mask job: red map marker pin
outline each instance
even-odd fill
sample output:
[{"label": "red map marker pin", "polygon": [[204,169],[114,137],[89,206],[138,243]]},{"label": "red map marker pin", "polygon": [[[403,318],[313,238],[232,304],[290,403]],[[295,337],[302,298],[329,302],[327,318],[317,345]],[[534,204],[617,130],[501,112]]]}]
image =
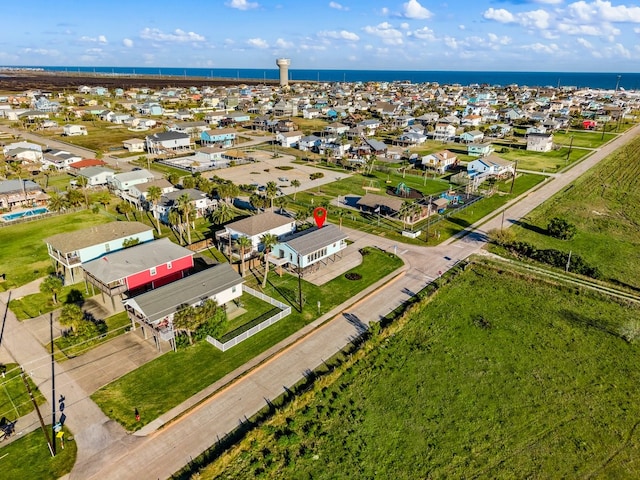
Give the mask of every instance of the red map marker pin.
[{"label": "red map marker pin", "polygon": [[316,224],[318,228],[322,228],[323,225],[327,217],[327,211],[325,208],[321,207],[316,207],[313,211],[313,216],[315,220]]}]

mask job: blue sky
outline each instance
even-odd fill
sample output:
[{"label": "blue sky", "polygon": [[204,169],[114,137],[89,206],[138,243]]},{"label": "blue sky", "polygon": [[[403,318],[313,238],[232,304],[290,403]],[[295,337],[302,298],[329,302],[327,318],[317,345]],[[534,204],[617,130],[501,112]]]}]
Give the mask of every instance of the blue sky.
[{"label": "blue sky", "polygon": [[0,65],[123,66],[227,68],[275,68],[275,59],[282,56],[291,58],[291,69],[441,70],[589,71],[601,72],[634,72],[640,64],[640,6],[630,1],[568,0],[333,0],[182,0],[177,2],[141,0],[55,0],[6,1],[2,8],[2,33],[0,37]]}]

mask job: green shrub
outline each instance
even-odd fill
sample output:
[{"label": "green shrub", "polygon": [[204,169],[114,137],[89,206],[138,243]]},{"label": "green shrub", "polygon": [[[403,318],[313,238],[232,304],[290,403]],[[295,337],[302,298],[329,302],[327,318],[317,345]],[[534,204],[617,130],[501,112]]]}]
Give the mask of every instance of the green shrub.
[{"label": "green shrub", "polygon": [[547,229],[549,235],[555,238],[564,240],[568,240],[572,239],[575,235],[577,230],[575,226],[564,219],[558,217],[554,217],[549,221]]}]

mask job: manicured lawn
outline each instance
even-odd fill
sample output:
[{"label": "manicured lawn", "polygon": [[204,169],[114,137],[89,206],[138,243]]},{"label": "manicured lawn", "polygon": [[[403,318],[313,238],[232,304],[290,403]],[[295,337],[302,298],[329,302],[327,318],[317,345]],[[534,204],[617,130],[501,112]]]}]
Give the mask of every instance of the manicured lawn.
[{"label": "manicured lawn", "polygon": [[77,284],[65,286],[58,295],[58,301],[54,305],[52,295],[39,292],[38,293],[11,300],[10,304],[10,308],[19,320],[25,320],[30,318],[34,318],[45,313],[51,312],[62,307],[66,303],[75,303],[81,298],[87,298],[82,282]]},{"label": "manicured lawn", "polygon": [[[640,288],[640,238],[638,227],[640,223],[640,189],[637,182],[640,177],[640,163],[636,160],[640,154],[640,138],[636,138],[625,147],[611,155],[565,190],[534,211],[517,226],[513,227],[518,240],[529,242],[540,248],[554,248],[580,255],[586,262],[599,268],[604,277],[637,290]],[[576,225],[578,232],[572,240],[563,241],[547,236],[546,231],[549,220],[554,217],[561,217]]]},{"label": "manicured lawn", "polygon": [[201,473],[202,478],[327,479],[376,478],[637,478],[640,473],[640,443],[635,438],[640,406],[635,399],[639,374],[640,346],[623,340],[622,332],[638,318],[638,308],[614,302],[600,295],[564,288],[476,264],[427,303],[410,312],[403,325],[372,339],[371,350],[352,366],[339,369],[342,374],[320,379],[310,393],[300,396]]},{"label": "manicured lawn", "polygon": [[[65,448],[61,449],[59,438],[56,445],[57,454],[52,458],[41,428],[11,443],[0,448],[0,470],[2,478],[26,480],[57,480],[70,472],[75,462],[77,453],[77,447],[75,441],[64,441]],[[70,437],[70,433],[65,429],[66,434],[65,438]],[[51,436],[51,426],[47,426],[48,430]],[[16,429],[21,428],[18,422]]]},{"label": "manicured lawn", "polygon": [[0,289],[6,290],[20,286],[47,274],[52,264],[47,252],[47,248],[43,240],[48,237],[60,233],[69,232],[109,222],[113,219],[101,213],[95,214],[89,211],[64,214],[30,222],[22,223],[0,228],[0,245],[1,273],[6,273],[6,281],[0,284]]},{"label": "manicured lawn", "polygon": [[[25,415],[33,410],[33,404],[28,393],[21,375],[21,370],[19,365],[14,363],[4,364],[6,369],[4,377],[0,377],[0,382],[2,385],[0,388],[0,418],[5,417],[9,420],[13,421],[20,417]],[[45,398],[37,388],[26,371],[26,376],[36,400],[39,405],[45,402]],[[18,423],[16,427],[18,430],[22,427]]]},{"label": "manicured lawn", "polygon": [[[376,281],[400,267],[403,263],[398,257],[372,248],[369,254],[364,255],[362,265],[350,270],[361,274],[363,280],[351,281],[341,276],[318,288],[304,280],[302,284],[305,305],[301,313],[296,310],[298,298],[298,278],[290,275],[279,277],[273,272],[269,273],[269,283],[264,293],[294,306],[292,314],[256,335],[248,339],[224,353],[204,341],[198,343],[191,347],[168,353],[130,373],[92,394],[93,399],[107,415],[120,423],[129,430],[135,430],[148,423],[265,350],[294,333],[319,316],[317,302],[321,302],[320,315],[325,313]],[[141,422],[136,422],[132,414],[137,407],[141,414]],[[257,280],[248,279],[250,286],[257,288]]]}]

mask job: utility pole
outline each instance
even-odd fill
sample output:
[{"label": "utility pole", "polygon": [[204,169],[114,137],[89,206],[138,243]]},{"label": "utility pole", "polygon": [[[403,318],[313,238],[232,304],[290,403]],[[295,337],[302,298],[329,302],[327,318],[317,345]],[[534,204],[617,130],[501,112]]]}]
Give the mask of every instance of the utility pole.
[{"label": "utility pole", "polygon": [[517,159],[515,162],[514,169],[511,186],[510,189],[510,195],[513,191],[514,185],[517,172]]},{"label": "utility pole", "polygon": [[300,312],[302,312],[303,306],[303,299],[302,288],[301,279],[302,275],[301,264],[300,254],[299,253],[297,254],[298,280],[299,294],[299,298]]},{"label": "utility pole", "polygon": [[50,314],[50,342],[51,346],[50,350],[51,356],[51,366],[52,388],[52,428],[52,437],[53,441],[52,446],[52,455],[55,456],[56,454],[56,420],[56,407],[55,400],[56,396],[55,387],[55,361],[54,354],[53,331],[53,311]]},{"label": "utility pole", "polygon": [[44,434],[52,457],[55,456],[55,451],[53,446],[49,437],[49,433],[45,426],[44,421],[32,391],[23,371],[22,370],[21,377],[25,385],[26,389],[37,413],[42,430]]},{"label": "utility pole", "polygon": [[574,137],[572,134],[570,137],[570,144],[566,159],[565,164],[566,165],[567,165],[570,158],[570,154],[571,154]]}]

